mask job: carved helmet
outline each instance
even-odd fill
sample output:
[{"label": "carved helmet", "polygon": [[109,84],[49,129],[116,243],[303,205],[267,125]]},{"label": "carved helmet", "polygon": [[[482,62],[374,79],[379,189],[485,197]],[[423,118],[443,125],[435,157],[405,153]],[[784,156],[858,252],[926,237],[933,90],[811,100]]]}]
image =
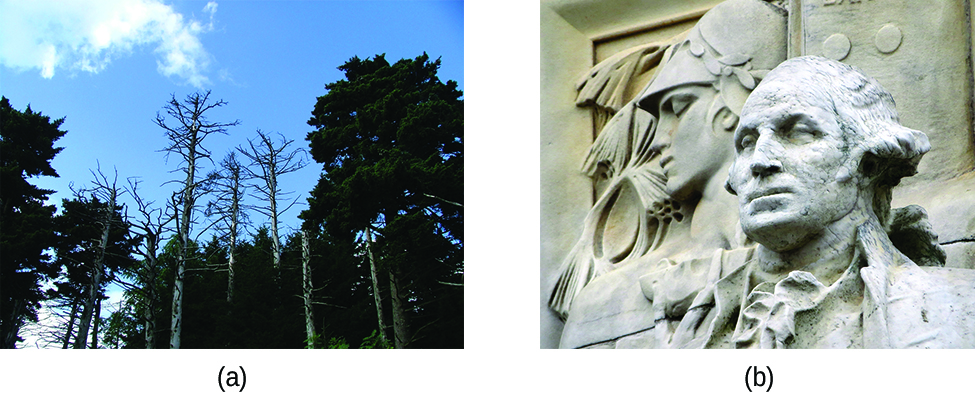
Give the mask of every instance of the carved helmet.
[{"label": "carved helmet", "polygon": [[668,90],[685,85],[713,85],[721,94],[723,101],[736,115],[740,115],[740,111],[748,94],[757,84],[756,80],[785,60],[787,51],[787,14],[784,9],[763,0],[729,0],[719,4],[705,14],[688,33],[687,37],[669,49],[664,56],[664,63],[652,81],[640,96],[638,106],[656,116],[659,98]]}]

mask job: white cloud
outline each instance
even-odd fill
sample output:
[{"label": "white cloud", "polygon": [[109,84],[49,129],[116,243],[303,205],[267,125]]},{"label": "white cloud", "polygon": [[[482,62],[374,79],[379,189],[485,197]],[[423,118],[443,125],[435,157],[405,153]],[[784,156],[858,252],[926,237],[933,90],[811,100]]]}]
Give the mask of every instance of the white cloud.
[{"label": "white cloud", "polygon": [[160,0],[52,0],[12,1],[0,0],[0,65],[15,69],[39,69],[42,77],[52,79],[56,70],[100,72],[113,60],[146,46],[155,46],[158,70],[163,75],[183,80],[198,88],[209,83],[206,73],[211,57],[200,41],[201,35],[214,29],[214,16],[218,3],[210,1],[202,10],[209,17],[205,23],[188,19]]}]

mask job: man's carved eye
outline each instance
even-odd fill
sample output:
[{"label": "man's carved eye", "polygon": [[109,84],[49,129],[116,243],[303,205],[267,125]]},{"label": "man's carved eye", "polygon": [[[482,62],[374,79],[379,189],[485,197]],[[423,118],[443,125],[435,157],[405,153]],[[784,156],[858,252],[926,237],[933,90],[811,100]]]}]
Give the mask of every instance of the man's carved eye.
[{"label": "man's carved eye", "polygon": [[790,142],[794,144],[803,144],[808,143],[816,139],[819,134],[818,130],[810,126],[800,122],[788,129],[787,136]]},{"label": "man's carved eye", "polygon": [[754,146],[756,142],[756,140],[755,136],[751,134],[747,134],[742,137],[739,143],[739,146],[741,150],[745,149],[750,148]]}]

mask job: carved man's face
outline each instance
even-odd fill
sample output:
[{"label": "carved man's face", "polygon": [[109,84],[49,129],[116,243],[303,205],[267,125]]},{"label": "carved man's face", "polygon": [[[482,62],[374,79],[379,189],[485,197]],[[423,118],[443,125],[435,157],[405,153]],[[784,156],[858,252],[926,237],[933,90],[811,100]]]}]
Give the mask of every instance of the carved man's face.
[{"label": "carved man's face", "polygon": [[735,137],[736,158],[729,175],[729,184],[738,195],[741,226],[748,236],[772,250],[782,252],[800,247],[824,231],[825,227],[851,212],[858,197],[857,181],[842,169],[850,169],[850,148],[829,101],[803,87],[794,86],[786,81],[769,80],[758,86],[746,101]]},{"label": "carved man's face", "polygon": [[731,160],[733,153],[731,146],[731,133],[712,130],[712,122],[708,118],[708,110],[718,92],[712,86],[685,85],[671,89],[660,96],[657,114],[658,124],[653,144],[654,148],[661,151],[660,163],[667,178],[667,192],[676,199],[683,200],[696,193],[700,193],[712,177],[725,177],[719,170]]}]

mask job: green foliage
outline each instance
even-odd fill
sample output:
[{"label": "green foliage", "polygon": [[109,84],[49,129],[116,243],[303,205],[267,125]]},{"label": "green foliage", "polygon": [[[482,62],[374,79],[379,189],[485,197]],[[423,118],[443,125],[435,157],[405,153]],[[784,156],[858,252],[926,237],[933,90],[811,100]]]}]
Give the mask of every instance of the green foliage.
[{"label": "green foliage", "polygon": [[311,335],[312,336],[305,339],[305,345],[304,349],[321,349],[322,338],[320,334],[316,332]]},{"label": "green foliage", "polygon": [[50,256],[44,252],[55,244],[53,221],[55,210],[54,205],[43,205],[47,198],[53,191],[41,189],[29,183],[28,178],[39,176],[59,176],[49,163],[62,149],[53,146],[66,132],[59,129],[64,119],[51,120],[39,112],[34,112],[29,106],[22,112],[12,108],[6,97],[0,99],[0,187],[0,348],[12,348],[20,339],[17,334],[25,321],[36,321],[40,301],[47,298],[42,284],[57,275],[58,268],[49,262]]},{"label": "green foliage", "polygon": [[332,337],[329,340],[328,344],[326,345],[326,349],[348,349],[349,345],[344,338],[339,337],[339,338]]},{"label": "green foliage", "polygon": [[116,349],[138,345],[138,347],[144,347],[144,339],[140,330],[141,322],[132,298],[126,298],[123,302],[120,308],[111,314],[108,319],[103,336],[103,341],[104,347]]},{"label": "green foliage", "polygon": [[308,134],[313,159],[323,164],[323,175],[309,200],[310,208],[301,215],[306,220],[323,221],[331,232],[341,235],[358,232],[376,220],[380,213],[396,214],[395,209],[410,207],[439,207],[446,213],[457,213],[460,209],[424,195],[430,195],[454,202],[463,202],[463,164],[462,160],[463,104],[456,82],[442,83],[435,75],[441,61],[429,62],[426,53],[413,60],[403,59],[391,66],[381,54],[365,61],[355,57],[338,69],[346,72],[346,79],[327,84],[328,93],[318,98],[309,124],[318,129]]},{"label": "green foliage", "polygon": [[[135,282],[136,288],[126,290],[123,298],[125,302],[124,310],[113,313],[109,320],[109,326],[118,323],[117,338],[106,338],[105,344],[112,345],[115,341],[119,348],[146,349],[145,332],[145,321],[150,309],[155,319],[154,327],[159,333],[153,348],[168,348],[168,338],[163,337],[168,334],[169,317],[163,315],[169,313],[166,307],[171,299],[171,289],[166,288],[171,282],[172,276],[168,277],[170,283],[166,283],[166,278],[163,274],[169,272],[164,263],[157,261],[157,267],[153,270],[157,274],[154,278],[146,275],[149,271],[153,271],[148,260],[143,260],[133,267],[120,273],[121,277],[127,282]],[[148,284],[144,281],[154,279],[155,282]],[[163,295],[167,296],[168,300],[163,299]]]},{"label": "green foliage", "polygon": [[394,347],[375,329],[370,336],[365,338],[360,345],[360,349],[391,349]]},{"label": "green foliage", "polygon": [[[310,241],[313,284],[315,288],[314,299],[317,303],[313,305],[316,330],[321,333],[346,340],[350,345],[358,345],[376,326],[375,310],[370,292],[368,266],[358,254],[355,245],[350,241],[335,241],[315,232]],[[300,250],[301,238],[296,234],[286,242],[282,264],[285,269],[294,268],[296,273],[300,268]],[[302,301],[296,297],[293,297],[298,304]],[[295,296],[299,295],[301,291],[296,291]],[[299,281],[296,275],[295,282]]]},{"label": "green foliage", "polygon": [[[102,223],[109,205],[94,197],[89,198],[77,197],[70,200],[66,199],[62,200],[62,213],[55,218],[55,226],[58,236],[55,248],[56,256],[54,262],[66,272],[66,277],[57,282],[58,294],[67,298],[80,297],[78,286],[91,284],[91,269],[99,254],[98,250],[102,232]],[[116,274],[132,270],[137,263],[131,256],[138,242],[129,232],[130,225],[123,219],[124,206],[118,206],[111,214],[112,227],[110,229],[108,243],[106,247],[102,277],[102,286],[106,285],[114,280]]]},{"label": "green foliage", "polygon": [[[349,264],[356,266],[359,285],[368,284],[368,263],[362,264],[363,250],[354,244],[366,227],[372,228],[377,236],[376,251],[380,273],[396,273],[396,279],[401,283],[410,327],[417,330],[411,337],[413,347],[463,347],[463,286],[463,172],[463,95],[454,81],[441,82],[436,74],[440,64],[424,54],[414,59],[403,59],[390,65],[382,55],[363,60],[355,57],[338,68],[346,73],[344,79],[326,85],[327,94],[318,98],[308,124],[317,129],[307,135],[313,158],[323,166],[323,173],[309,199],[309,207],[301,215],[306,228],[324,231],[321,236],[332,246],[346,250],[338,254],[359,257],[359,262],[328,260],[324,263],[328,272],[348,271]],[[360,294],[357,300],[348,302],[361,317],[371,306],[375,310],[371,292],[388,299],[389,278],[381,274],[380,290]],[[363,335],[375,328],[375,319],[356,329]],[[391,304],[387,303],[383,314],[388,316]],[[336,289],[335,294],[349,292]]]},{"label": "green foliage", "polygon": [[324,338],[320,333],[316,332],[311,336],[312,346],[308,345],[309,338],[306,338],[305,343],[305,349],[348,349],[350,344],[342,337],[330,337],[327,342],[323,344]]},{"label": "green foliage", "polygon": [[115,280],[117,275],[133,270],[137,262],[131,255],[139,241],[129,233],[130,224],[123,218],[125,208],[121,206],[110,208],[108,203],[101,201],[94,196],[88,197],[80,196],[75,198],[62,200],[62,211],[54,220],[57,239],[54,249],[55,253],[54,264],[61,268],[62,276],[55,283],[57,290],[51,295],[69,304],[78,303],[80,307],[86,307],[92,289],[94,270],[101,254],[100,244],[106,217],[111,225],[103,258],[99,284],[94,285],[97,299],[104,299],[104,288]]}]

